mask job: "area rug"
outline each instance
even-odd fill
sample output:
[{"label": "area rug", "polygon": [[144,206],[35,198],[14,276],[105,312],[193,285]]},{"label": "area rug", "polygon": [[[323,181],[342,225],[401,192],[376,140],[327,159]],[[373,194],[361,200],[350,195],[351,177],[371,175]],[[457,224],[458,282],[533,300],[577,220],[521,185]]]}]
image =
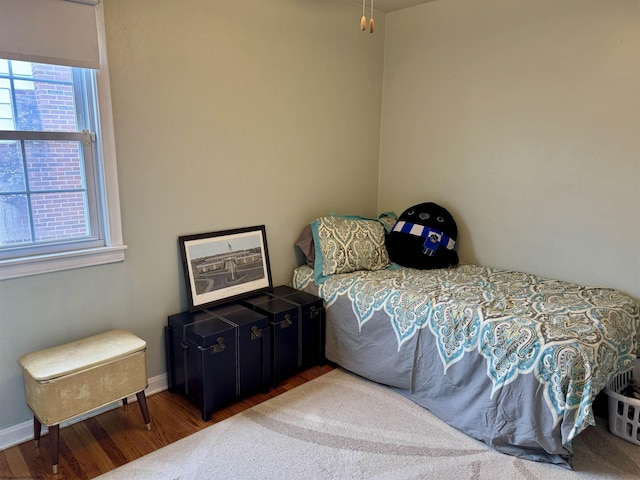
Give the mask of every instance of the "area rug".
[{"label": "area rug", "polygon": [[445,424],[429,412],[388,388],[336,369],[292,390],[101,476],[100,480],[131,479],[226,479],[230,480],[267,479],[459,479],[486,480],[509,479],[640,479],[640,447],[612,435],[603,426],[591,427],[574,441],[574,470],[520,459],[499,453]]}]

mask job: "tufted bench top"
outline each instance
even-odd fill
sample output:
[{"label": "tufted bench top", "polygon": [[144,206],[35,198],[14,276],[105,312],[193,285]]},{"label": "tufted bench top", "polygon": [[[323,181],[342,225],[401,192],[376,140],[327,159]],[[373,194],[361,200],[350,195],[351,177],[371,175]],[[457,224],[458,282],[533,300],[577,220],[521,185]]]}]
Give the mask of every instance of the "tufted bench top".
[{"label": "tufted bench top", "polygon": [[35,380],[39,382],[45,382],[108,362],[142,350],[146,348],[146,342],[125,329],[116,329],[65,344],[27,354],[19,358],[19,362],[24,370]]}]

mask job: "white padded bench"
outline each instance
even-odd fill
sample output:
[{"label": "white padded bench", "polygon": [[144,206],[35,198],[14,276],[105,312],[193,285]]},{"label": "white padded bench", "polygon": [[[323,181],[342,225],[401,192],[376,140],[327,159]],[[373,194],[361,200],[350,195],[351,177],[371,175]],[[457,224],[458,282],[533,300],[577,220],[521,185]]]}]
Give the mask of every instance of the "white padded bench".
[{"label": "white padded bench", "polygon": [[56,475],[58,467],[59,424],[78,416],[120,400],[126,405],[128,396],[136,394],[146,427],[150,431],[150,420],[144,390],[148,385],[146,367],[146,342],[126,330],[116,329],[69,343],[24,355],[19,360],[23,372],[26,400],[27,404],[34,415],[34,441],[38,447],[42,425],[48,426],[51,449],[52,471]]}]

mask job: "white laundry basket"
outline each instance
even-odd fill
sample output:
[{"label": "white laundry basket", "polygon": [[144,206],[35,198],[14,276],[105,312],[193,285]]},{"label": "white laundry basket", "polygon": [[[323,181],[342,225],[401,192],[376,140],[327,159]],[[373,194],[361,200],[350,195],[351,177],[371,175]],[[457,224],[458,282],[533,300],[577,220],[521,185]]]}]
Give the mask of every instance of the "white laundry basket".
[{"label": "white laundry basket", "polygon": [[[640,445],[640,400],[626,396],[622,394],[625,390],[634,376],[634,369],[617,375],[607,384],[604,390],[608,398],[608,414],[609,430],[615,435],[637,445]],[[640,372],[637,366],[636,371]]]}]

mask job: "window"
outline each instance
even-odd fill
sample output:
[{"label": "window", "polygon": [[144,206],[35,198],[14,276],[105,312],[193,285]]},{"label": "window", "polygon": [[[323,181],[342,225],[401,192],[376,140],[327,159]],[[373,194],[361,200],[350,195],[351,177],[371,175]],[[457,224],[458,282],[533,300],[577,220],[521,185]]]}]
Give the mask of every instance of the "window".
[{"label": "window", "polygon": [[82,68],[73,61],[57,61],[44,64],[19,54],[13,59],[0,57],[0,279],[22,276],[123,260],[125,248],[122,244],[110,108],[101,98],[108,89],[108,74],[102,61],[97,69]]},{"label": "window", "polygon": [[0,88],[2,100],[2,120],[5,127],[12,127],[10,131],[0,131],[0,259],[29,256],[36,252],[55,252],[95,246],[104,246],[102,222],[95,166],[97,157],[94,146],[96,116],[90,99],[95,97],[95,78],[91,70],[44,64],[38,64],[0,59]]}]

